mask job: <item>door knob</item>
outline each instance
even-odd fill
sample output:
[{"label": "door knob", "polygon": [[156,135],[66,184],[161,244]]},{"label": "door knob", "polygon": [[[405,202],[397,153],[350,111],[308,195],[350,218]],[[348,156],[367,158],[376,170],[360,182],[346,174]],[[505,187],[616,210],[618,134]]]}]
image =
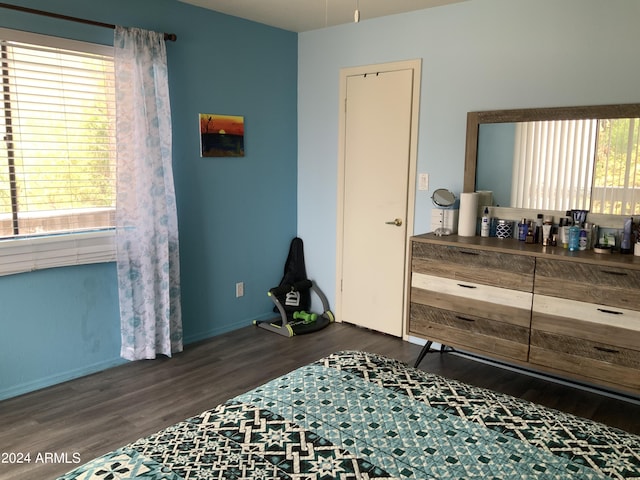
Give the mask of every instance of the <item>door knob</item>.
[{"label": "door knob", "polygon": [[402,220],[399,218],[397,218],[392,221],[389,221],[385,222],[385,224],[390,225],[401,226],[402,224]]}]

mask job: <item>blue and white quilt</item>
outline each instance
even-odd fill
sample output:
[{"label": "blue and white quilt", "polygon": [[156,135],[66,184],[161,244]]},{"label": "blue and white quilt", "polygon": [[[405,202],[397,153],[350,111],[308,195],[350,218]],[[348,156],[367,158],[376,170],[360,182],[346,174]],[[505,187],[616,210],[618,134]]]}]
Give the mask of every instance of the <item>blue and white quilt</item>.
[{"label": "blue and white quilt", "polygon": [[336,353],[267,383],[219,406],[98,458],[62,476],[61,480],[126,479],[172,480],[193,479],[277,480],[382,479],[640,479],[640,436],[635,435],[505,395],[481,389],[415,369],[395,360],[371,353],[347,351]]}]

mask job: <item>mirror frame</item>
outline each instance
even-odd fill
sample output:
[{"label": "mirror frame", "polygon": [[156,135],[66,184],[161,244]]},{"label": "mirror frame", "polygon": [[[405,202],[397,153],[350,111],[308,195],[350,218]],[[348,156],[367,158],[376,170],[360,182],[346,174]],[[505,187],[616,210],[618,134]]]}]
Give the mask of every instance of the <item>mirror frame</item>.
[{"label": "mirror frame", "polygon": [[591,106],[540,108],[467,112],[466,146],[463,187],[463,192],[474,192],[476,183],[476,171],[479,128],[481,124],[523,122],[531,121],[585,119],[620,118],[640,118],[640,104],[623,104]]}]

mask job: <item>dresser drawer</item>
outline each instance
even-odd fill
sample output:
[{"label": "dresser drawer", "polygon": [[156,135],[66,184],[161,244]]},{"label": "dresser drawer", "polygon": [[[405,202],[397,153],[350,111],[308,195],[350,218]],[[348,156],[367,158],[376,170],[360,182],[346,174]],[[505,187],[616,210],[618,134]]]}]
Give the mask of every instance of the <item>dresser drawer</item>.
[{"label": "dresser drawer", "polygon": [[419,303],[446,310],[451,310],[464,315],[472,315],[509,324],[518,325],[528,329],[530,325],[532,298],[532,293],[513,290],[429,275],[414,273],[412,277],[412,287],[411,296],[412,302]]},{"label": "dresser drawer", "polygon": [[484,250],[418,242],[412,242],[412,271],[459,280],[529,292],[533,292],[533,279],[535,263],[535,258],[522,255],[498,253]]},{"label": "dresser drawer", "polygon": [[609,384],[619,385],[626,389],[631,389],[640,393],[640,351],[609,344],[589,341],[575,337],[554,334],[537,330],[532,330],[529,357],[529,363],[551,368],[584,378],[596,380]]},{"label": "dresser drawer", "polygon": [[536,272],[534,293],[623,308],[640,310],[640,270],[576,262],[538,258],[536,265]]},{"label": "dresser drawer", "polygon": [[531,328],[546,331],[556,334],[574,337],[590,341],[606,343],[640,351],[640,315],[639,311],[582,302],[541,295],[534,295]]},{"label": "dresser drawer", "polygon": [[412,302],[410,306],[410,326],[409,333],[447,345],[460,348],[522,361],[526,361],[528,356],[529,328],[497,321],[474,315],[447,310]]},{"label": "dresser drawer", "polygon": [[535,295],[533,305],[531,344],[529,359],[531,363],[549,367],[581,376],[640,390],[640,312],[574,301]]}]

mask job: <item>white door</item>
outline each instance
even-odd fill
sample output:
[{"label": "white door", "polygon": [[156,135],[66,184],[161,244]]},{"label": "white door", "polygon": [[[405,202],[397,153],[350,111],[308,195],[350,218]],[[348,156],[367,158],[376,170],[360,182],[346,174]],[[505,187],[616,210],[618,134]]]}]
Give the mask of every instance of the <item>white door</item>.
[{"label": "white door", "polygon": [[410,163],[415,131],[412,127],[415,121],[414,86],[414,68],[347,76],[346,81],[346,100],[344,116],[342,218],[342,243],[338,258],[342,260],[339,282],[339,319],[399,337],[403,334],[404,293],[406,272],[407,224],[414,219],[409,214],[409,187],[415,182],[410,179],[410,173],[415,174]]}]

